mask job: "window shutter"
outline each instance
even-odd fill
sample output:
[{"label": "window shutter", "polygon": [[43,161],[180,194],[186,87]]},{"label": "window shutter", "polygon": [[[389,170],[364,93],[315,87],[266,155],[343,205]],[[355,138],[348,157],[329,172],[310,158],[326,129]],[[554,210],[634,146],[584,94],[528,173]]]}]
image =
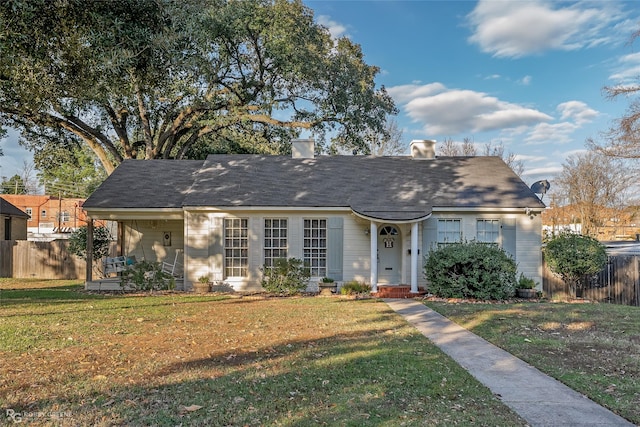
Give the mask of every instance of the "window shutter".
[{"label": "window shutter", "polygon": [[420,252],[424,255],[427,255],[431,249],[437,245],[437,218],[431,217],[423,221],[422,247],[422,251]]},{"label": "window shutter", "polygon": [[516,260],[516,218],[504,218],[502,221],[502,248]]},{"label": "window shutter", "polygon": [[328,220],[328,235],[327,272],[327,276],[337,281],[343,281],[343,217],[330,217]]}]

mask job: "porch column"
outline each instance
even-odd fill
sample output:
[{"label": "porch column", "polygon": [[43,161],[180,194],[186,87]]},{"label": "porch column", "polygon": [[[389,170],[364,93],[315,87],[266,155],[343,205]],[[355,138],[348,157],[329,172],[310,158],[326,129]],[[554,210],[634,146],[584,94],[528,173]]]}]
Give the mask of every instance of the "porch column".
[{"label": "porch column", "polygon": [[411,227],[411,287],[411,293],[418,293],[418,262],[419,258],[418,247],[418,222],[414,222]]},{"label": "porch column", "polygon": [[372,292],[377,292],[377,284],[378,276],[377,272],[378,268],[377,263],[377,224],[371,220],[370,225],[370,269],[371,267],[370,274]]},{"label": "porch column", "polygon": [[86,267],[85,282],[92,282],[93,256],[93,239],[94,225],[92,217],[87,217],[87,224],[86,247]]}]

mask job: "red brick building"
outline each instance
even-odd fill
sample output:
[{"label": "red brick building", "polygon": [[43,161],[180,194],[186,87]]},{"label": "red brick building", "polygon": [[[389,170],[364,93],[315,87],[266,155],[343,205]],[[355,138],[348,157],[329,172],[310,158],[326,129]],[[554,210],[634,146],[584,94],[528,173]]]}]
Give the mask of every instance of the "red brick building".
[{"label": "red brick building", "polygon": [[87,225],[86,213],[81,209],[85,199],[77,198],[59,198],[55,196],[45,195],[18,195],[2,194],[0,197],[28,214],[29,218],[27,224],[27,228],[30,233],[61,233],[70,232],[79,227]]}]

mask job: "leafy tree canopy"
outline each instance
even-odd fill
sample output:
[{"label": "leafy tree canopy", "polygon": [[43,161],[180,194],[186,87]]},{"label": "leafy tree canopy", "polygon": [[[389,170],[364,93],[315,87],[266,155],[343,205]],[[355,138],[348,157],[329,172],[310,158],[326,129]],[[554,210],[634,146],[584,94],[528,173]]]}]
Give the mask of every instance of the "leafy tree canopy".
[{"label": "leafy tree canopy", "polygon": [[42,171],[38,176],[48,194],[55,194],[64,197],[77,197],[86,198],[107,178],[104,169],[97,165],[97,159],[93,152],[85,145],[80,144],[74,140],[66,141],[62,140],[57,144],[47,144],[34,152],[34,161],[38,170]]},{"label": "leafy tree canopy", "polygon": [[125,158],[181,158],[201,156],[240,139],[249,139],[249,146],[240,149],[275,153],[290,149],[288,142],[302,130],[309,130],[322,146],[330,133],[332,141],[345,141],[366,152],[366,131],[383,133],[386,114],[395,113],[394,103],[383,88],[376,88],[374,80],[379,68],[365,64],[360,46],[343,37],[334,41],[326,28],[314,22],[312,11],[299,0],[130,0],[108,1],[62,0],[7,0],[0,3],[0,125],[20,129],[23,144],[33,149],[73,137],[89,146],[109,174]]},{"label": "leafy tree canopy", "polygon": [[27,190],[23,180],[18,174],[16,174],[10,178],[4,179],[0,185],[0,192],[3,194],[28,194]]}]

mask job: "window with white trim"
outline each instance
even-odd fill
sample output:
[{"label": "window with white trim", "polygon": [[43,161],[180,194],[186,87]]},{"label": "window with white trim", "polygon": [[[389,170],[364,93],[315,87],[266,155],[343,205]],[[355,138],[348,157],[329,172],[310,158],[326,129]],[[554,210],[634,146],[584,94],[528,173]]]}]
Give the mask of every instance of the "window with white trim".
[{"label": "window with white trim", "polygon": [[42,210],[41,213],[41,218],[46,218],[47,212],[46,210]]},{"label": "window with white trim", "polygon": [[60,215],[60,221],[63,222],[69,222],[70,220],[70,213],[67,211],[63,211]]},{"label": "window with white trim", "polygon": [[477,221],[476,238],[478,242],[486,243],[499,244],[500,230],[500,224],[499,220],[495,219],[478,219]]},{"label": "window with white trim", "polygon": [[438,219],[437,230],[437,240],[438,244],[446,244],[457,243],[462,241],[461,219]]},{"label": "window with white trim", "polygon": [[224,223],[224,233],[225,237],[224,241],[225,253],[225,277],[246,277],[248,274],[248,219],[244,218],[225,218]]},{"label": "window with white trim", "polygon": [[306,266],[310,267],[311,276],[316,277],[322,277],[326,276],[327,268],[327,219],[304,219],[304,224],[303,231],[304,235],[303,244],[303,260]]},{"label": "window with white trim", "polygon": [[265,266],[270,267],[274,266],[274,261],[279,258],[287,258],[288,239],[287,226],[287,219],[279,218],[266,218],[264,221],[264,262]]},{"label": "window with white trim", "polygon": [[32,217],[32,208],[29,207],[25,209],[26,214],[29,216],[29,219],[33,218]]}]

